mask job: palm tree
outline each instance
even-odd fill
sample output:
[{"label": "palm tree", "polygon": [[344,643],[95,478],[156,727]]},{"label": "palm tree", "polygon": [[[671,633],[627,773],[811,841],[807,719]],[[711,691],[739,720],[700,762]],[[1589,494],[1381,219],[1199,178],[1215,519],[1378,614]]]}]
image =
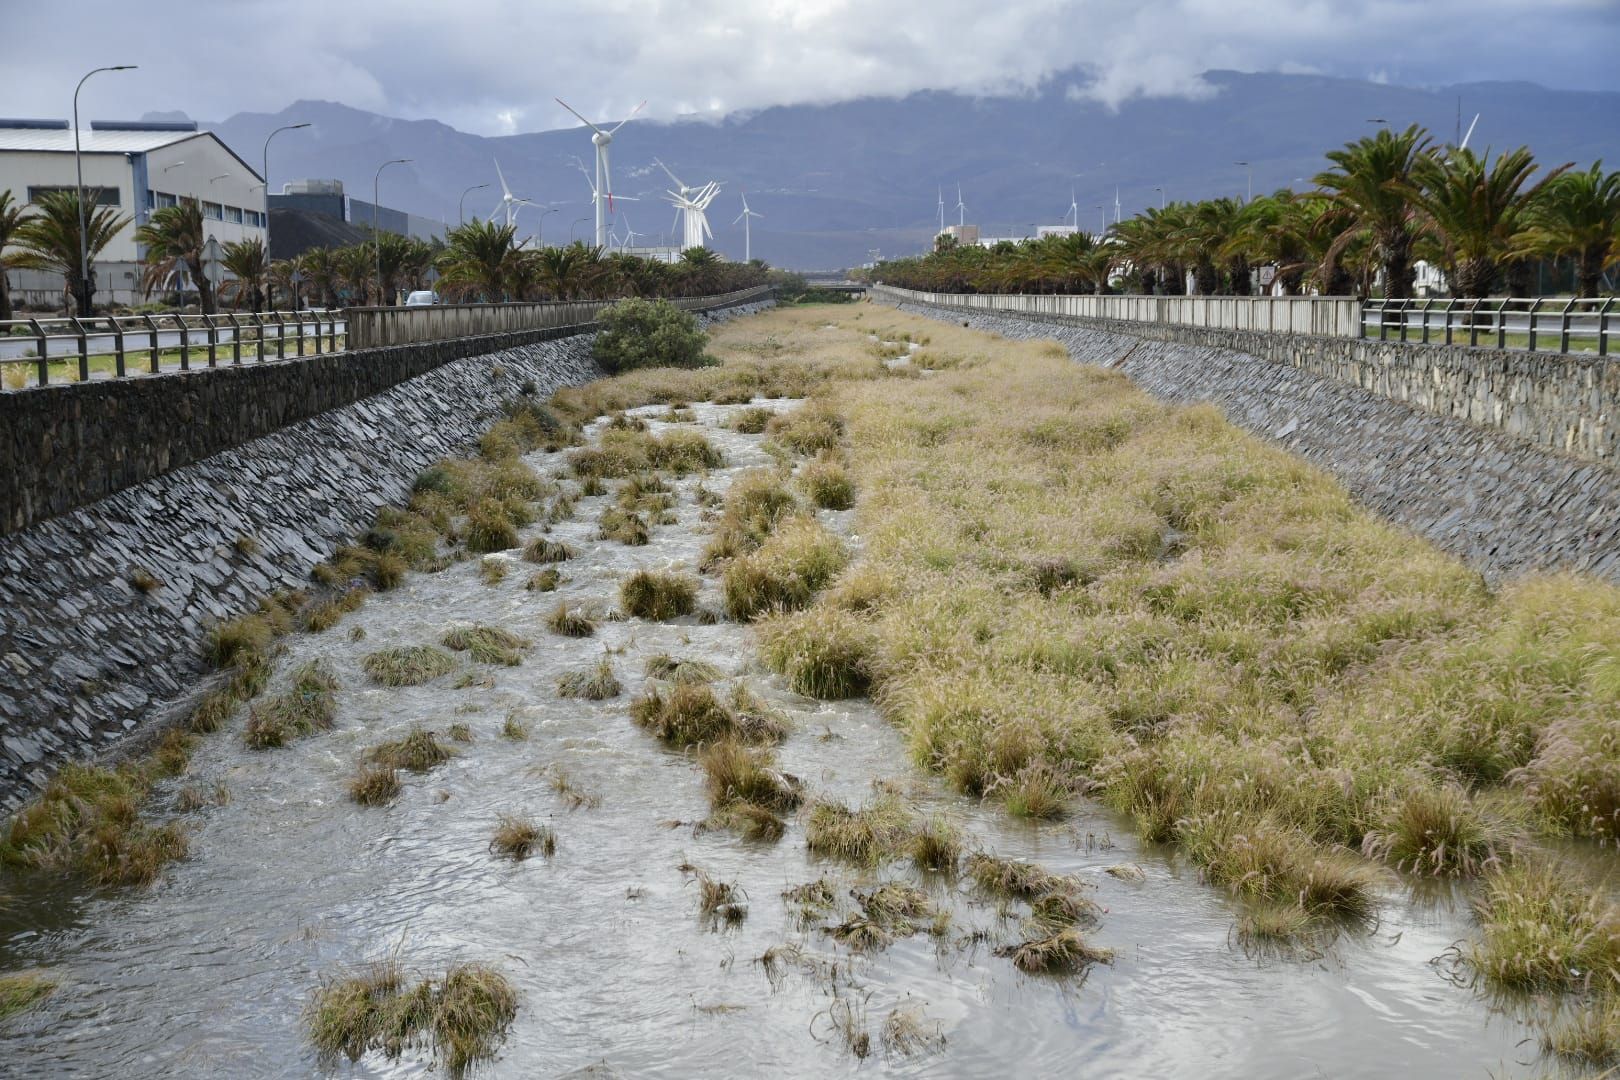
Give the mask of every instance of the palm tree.
[{"label": "palm tree", "polygon": [[1570,168],[1567,164],[1551,170],[1538,182],[1530,184],[1537,167],[1527,147],[1501,154],[1488,165],[1489,151],[1480,156],[1467,149],[1454,149],[1443,156],[1426,154],[1415,162],[1412,179],[1404,187],[1404,194],[1427,216],[1422,229],[1436,240],[1454,294],[1465,299],[1486,299],[1499,272],[1521,246],[1528,209],[1544,186]]},{"label": "palm tree", "polygon": [[510,276],[517,267],[518,255],[514,243],[515,228],[475,219],[447,233],[445,250],[439,257],[441,284],[446,291],[488,302],[500,301],[507,297]]},{"label": "palm tree", "polygon": [[[35,202],[38,213],[25,219],[18,229],[15,242],[23,251],[11,259],[12,265],[63,275],[65,293],[78,298],[78,314],[82,317],[90,316],[95,288],[94,260],[131,220],[110,207],[96,206],[87,216],[83,233],[85,257],[91,266],[90,277],[82,289],[76,287],[80,282],[80,208],[77,192],[73,191],[42,192]],[[69,309],[64,296],[64,312]]]},{"label": "palm tree", "polygon": [[333,256],[334,279],[347,303],[362,307],[368,302],[375,271],[375,258],[373,246],[368,242],[338,249]]},{"label": "palm tree", "polygon": [[7,275],[8,268],[16,261],[7,254],[7,249],[19,243],[19,234],[24,221],[25,208],[15,203],[10,190],[0,191],[0,321],[11,320],[14,316],[10,293],[10,284]]},{"label": "palm tree", "polygon": [[389,232],[379,232],[373,239],[371,248],[381,279],[379,283],[379,303],[387,304],[396,301],[400,281],[409,276],[410,262],[414,254],[411,240],[404,236]]},{"label": "palm tree", "polygon": [[1620,261],[1620,172],[1603,173],[1601,159],[1587,170],[1569,172],[1547,185],[1529,211],[1527,228],[1521,239],[1519,254],[1557,258],[1569,257],[1575,265],[1577,295],[1584,298],[1596,297],[1605,268]]},{"label": "palm tree", "polygon": [[1326,155],[1336,168],[1320,173],[1314,181],[1340,207],[1348,212],[1349,223],[1336,240],[1341,247],[1350,245],[1361,231],[1369,234],[1382,271],[1386,298],[1405,299],[1412,295],[1414,278],[1412,250],[1420,226],[1411,201],[1415,166],[1429,154],[1430,138],[1425,129],[1415,124],[1398,134],[1384,127],[1374,136],[1364,137]]},{"label": "palm tree", "polygon": [[338,277],[334,252],[328,248],[312,248],[299,257],[308,288],[308,295],[318,299],[320,305],[329,308],[338,306]]},{"label": "palm tree", "polygon": [[148,296],[155,289],[166,285],[178,269],[185,267],[198,292],[200,310],[204,314],[213,314],[216,308],[212,285],[204,274],[203,253],[206,240],[201,205],[197,200],[187,198],[175,205],[155,210],[146,224],[137,229],[136,240],[147,247],[143,286]]},{"label": "palm tree", "polygon": [[266,253],[262,240],[254,238],[228,242],[223,247],[223,268],[234,276],[221,287],[222,294],[229,294],[234,306],[239,309],[244,296],[248,299],[251,312],[264,310],[264,295],[267,276]]}]

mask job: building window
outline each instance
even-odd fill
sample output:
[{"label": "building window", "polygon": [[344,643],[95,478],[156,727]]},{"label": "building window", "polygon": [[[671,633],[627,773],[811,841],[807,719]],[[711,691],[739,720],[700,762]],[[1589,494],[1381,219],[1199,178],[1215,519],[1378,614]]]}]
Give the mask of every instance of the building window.
[{"label": "building window", "polygon": [[219,221],[223,219],[223,209],[221,204],[204,201],[202,205],[203,209],[203,216],[207,219]]},{"label": "building window", "polygon": [[[90,205],[109,206],[116,207],[121,205],[121,191],[115,187],[87,187],[85,191]],[[75,192],[76,188],[69,185],[28,186],[28,202],[37,203],[41,195],[59,192]]]},{"label": "building window", "polygon": [[178,198],[174,194],[158,191],[154,193],[154,208],[157,209],[172,207],[178,205]]},{"label": "building window", "polygon": [[243,224],[243,210],[237,207],[227,206],[224,209],[226,222],[238,224]]},{"label": "building window", "polygon": [[265,227],[265,216],[261,211],[247,210],[243,213],[245,213],[248,225],[261,229]]}]

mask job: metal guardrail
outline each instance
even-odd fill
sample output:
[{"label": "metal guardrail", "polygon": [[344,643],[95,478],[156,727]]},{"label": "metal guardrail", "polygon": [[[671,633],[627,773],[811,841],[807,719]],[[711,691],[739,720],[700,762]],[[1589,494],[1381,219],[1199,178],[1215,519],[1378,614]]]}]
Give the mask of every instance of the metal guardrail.
[{"label": "metal guardrail", "polygon": [[1058,294],[973,294],[925,292],[878,284],[874,291],[904,299],[970,310],[1069,317],[1241,331],[1262,331],[1350,338],[1358,336],[1361,318],[1359,301],[1349,297],[1248,297]]},{"label": "metal guardrail", "polygon": [[93,377],[92,360],[111,378],[122,378],[142,370],[157,373],[165,369],[162,353],[178,350],[177,370],[189,370],[195,361],[215,368],[223,359],[232,364],[241,364],[245,357],[261,362],[269,359],[337,351],[339,334],[346,332],[343,311],[323,309],[307,309],[293,312],[231,313],[211,315],[172,314],[52,318],[0,321],[0,389],[15,388],[11,371],[32,366],[35,384],[43,387],[51,382],[51,366],[66,361],[75,374],[59,375],[57,381],[88,381]]},{"label": "metal guardrail", "polygon": [[1365,339],[1496,348],[1565,353],[1595,351],[1598,356],[1607,356],[1620,326],[1620,301],[1615,298],[1576,299],[1559,297],[1474,300],[1368,300],[1362,306],[1360,336]]},{"label": "metal guardrail", "polygon": [[[373,307],[348,309],[349,347],[356,349],[389,346],[589,324],[597,321],[601,312],[619,302],[612,300],[482,304],[453,304],[418,307]],[[763,286],[710,296],[669,298],[670,303],[687,310],[710,310],[763,298],[773,292],[772,286]]]}]

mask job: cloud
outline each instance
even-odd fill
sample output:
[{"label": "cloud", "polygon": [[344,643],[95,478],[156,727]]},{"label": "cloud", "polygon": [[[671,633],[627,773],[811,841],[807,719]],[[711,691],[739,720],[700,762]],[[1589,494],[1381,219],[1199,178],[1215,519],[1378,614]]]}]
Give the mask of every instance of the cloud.
[{"label": "cloud", "polygon": [[[98,63],[139,63],[141,71],[100,77],[85,89],[86,114],[109,118],[177,108],[207,120],[242,111],[277,111],[298,98],[325,98],[396,116],[435,119],[487,135],[557,127],[573,122],[551,99],[558,95],[594,117],[619,117],[645,98],[651,117],[720,116],[732,111],[942,88],[983,94],[1028,91],[1060,73],[1084,72],[1073,93],[1112,107],[1139,96],[1202,96],[1212,92],[1200,74],[1211,69],[1310,71],[1360,78],[1369,69],[1418,84],[1524,77],[1522,27],[1528,19],[1560,30],[1537,40],[1536,70],[1570,87],[1620,89],[1620,74],[1610,60],[1620,39],[1620,8],[1610,0],[1430,0],[1415,17],[1411,4],[1388,0],[1020,0],[991,4],[978,0],[596,0],[588,6],[549,0],[459,0],[455,4],[402,0],[167,0],[161,26],[123,2],[83,0],[75,11],[75,49],[13,50],[8,59],[6,112],[65,116],[78,75]],[[7,16],[12,41],[51,41],[60,30],[49,6],[34,3]]]}]

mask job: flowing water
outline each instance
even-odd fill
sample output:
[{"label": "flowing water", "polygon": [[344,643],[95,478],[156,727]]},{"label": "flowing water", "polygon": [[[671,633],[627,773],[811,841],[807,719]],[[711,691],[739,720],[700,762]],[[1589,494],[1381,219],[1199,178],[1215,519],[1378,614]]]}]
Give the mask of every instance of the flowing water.
[{"label": "flowing water", "polygon": [[[226,783],[233,800],[193,814],[193,852],[146,892],[29,895],[0,910],[0,970],[45,966],[63,985],[42,1007],[0,1025],[0,1074],[23,1076],[307,1076],[320,1072],[299,1015],[322,978],[391,953],[424,974],[461,959],[492,962],[514,981],[522,998],[517,1021],[488,1075],[819,1075],[860,1071],[932,1076],[1083,1073],[1090,1076],[1501,1076],[1527,1073],[1534,1051],[1524,1027],[1448,981],[1434,960],[1469,931],[1463,903],[1391,894],[1379,926],[1307,961],[1248,957],[1231,939],[1232,906],[1182,862],[1136,844],[1127,824],[1088,804],[1066,822],[1030,826],[953,793],[911,767],[899,735],[864,701],[825,704],[793,695],[751,658],[748,629],[732,623],[604,621],[592,639],[558,638],[542,622],[559,598],[614,608],[620,580],[635,567],[695,569],[704,539],[695,485],[722,492],[740,470],[770,463],[760,440],[723,427],[735,407],[694,406],[698,423],[728,458],[727,468],[677,482],[679,524],[655,528],[649,547],[595,541],[595,518],[612,495],[587,498],[551,534],[579,549],[556,595],[524,590],[531,567],[507,552],[511,573],[497,586],[481,582],[476,560],[409,578],[326,633],[291,638],[277,678],[308,658],[324,658],[341,679],[337,729],[276,751],[247,751],[233,728],[202,743],[185,783]],[[709,813],[701,773],[689,757],[663,748],[627,718],[646,657],[662,651],[712,662],[786,710],[796,722],[779,758],[814,793],[862,803],[879,780],[894,783],[920,812],[950,815],[976,846],[1083,877],[1106,912],[1088,939],[1116,950],[1116,961],[1069,980],[1023,976],[992,948],[1019,930],[966,884],[916,879],[907,865],[862,872],[808,855],[799,821],[774,845],[692,827]],[[780,892],[826,873],[847,889],[891,877],[922,883],[955,918],[944,938],[919,933],[870,956],[853,955],[789,912]],[[384,646],[435,642],[448,627],[469,622],[503,626],[535,641],[518,668],[471,666],[417,688],[379,688],[361,674],[361,657]],[[441,732],[463,721],[475,739],[384,809],[349,802],[346,783],[362,750],[419,722]],[[488,852],[491,830],[502,812],[525,812],[556,828],[557,853],[513,864]],[[700,920],[688,863],[747,892],[747,920],[719,930]],[[942,1049],[910,1057],[886,1054],[878,1031],[896,1006],[908,1006],[946,1039]],[[601,703],[558,699],[557,674],[593,664],[607,651],[625,690]],[[432,1071],[423,1054],[392,1062],[373,1054],[337,1075],[408,1076]],[[570,811],[543,775],[557,765],[602,802]],[[858,1061],[833,1025],[840,1016],[867,1026],[872,1056]],[[784,941],[802,944],[803,959],[775,976],[756,959]],[[502,739],[500,728],[512,714],[531,728],[526,742]],[[1134,884],[1103,872],[1116,864],[1138,864],[1146,878]],[[822,514],[858,548],[852,514]],[[465,670],[488,676],[486,688],[453,689]],[[560,472],[561,456],[531,456],[541,472]],[[716,583],[705,581],[703,603],[718,607]]]}]

